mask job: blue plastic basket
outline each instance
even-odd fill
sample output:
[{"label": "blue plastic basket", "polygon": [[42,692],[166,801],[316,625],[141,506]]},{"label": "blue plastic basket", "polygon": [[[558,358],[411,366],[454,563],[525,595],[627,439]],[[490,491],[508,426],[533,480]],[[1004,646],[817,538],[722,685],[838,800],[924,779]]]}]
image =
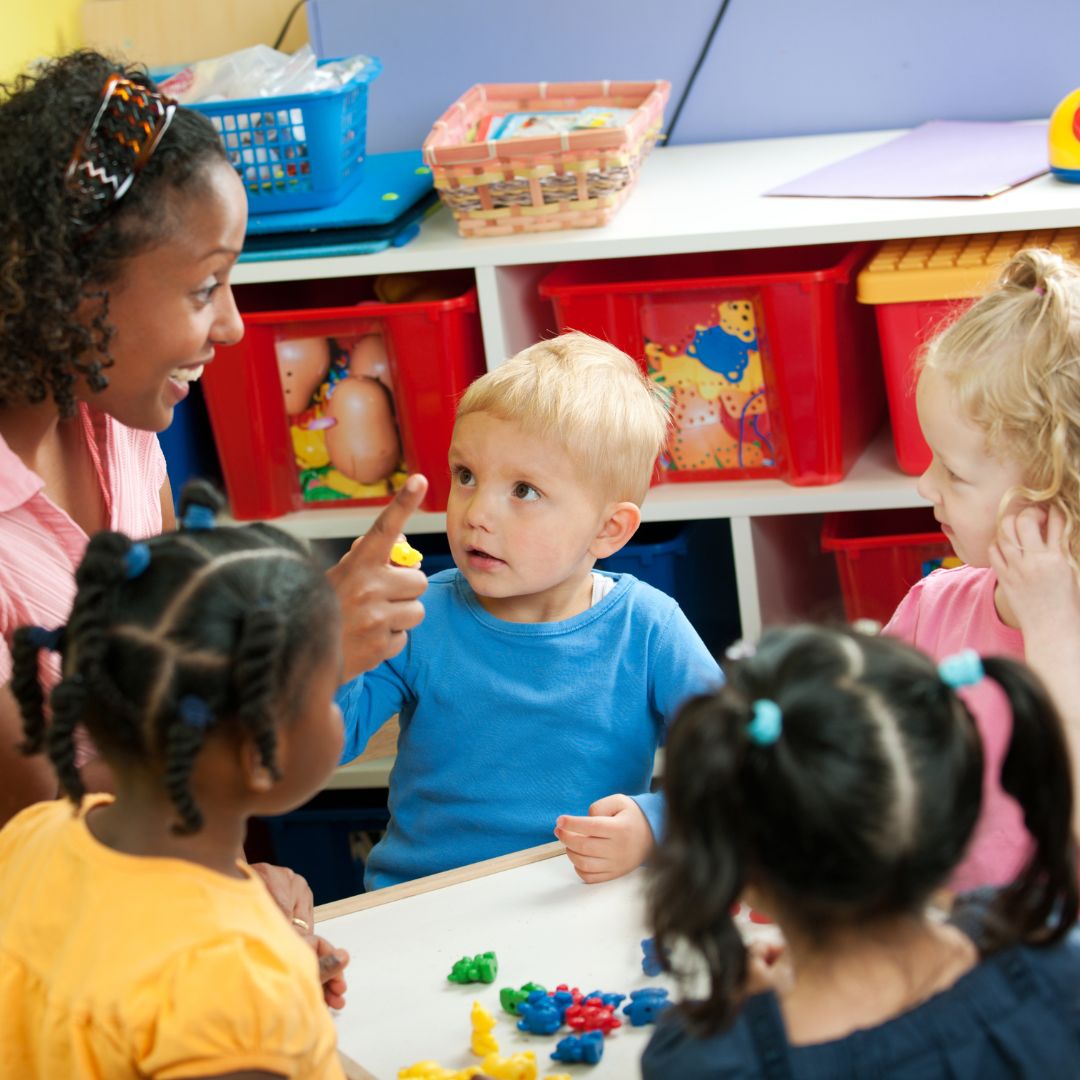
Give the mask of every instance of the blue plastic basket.
[{"label": "blue plastic basket", "polygon": [[370,57],[370,63],[342,88],[307,93],[196,104],[188,106],[208,116],[221,135],[229,158],[246,186],[251,214],[332,206],[346,197],[359,181],[366,148],[367,85],[382,71],[379,61]]}]

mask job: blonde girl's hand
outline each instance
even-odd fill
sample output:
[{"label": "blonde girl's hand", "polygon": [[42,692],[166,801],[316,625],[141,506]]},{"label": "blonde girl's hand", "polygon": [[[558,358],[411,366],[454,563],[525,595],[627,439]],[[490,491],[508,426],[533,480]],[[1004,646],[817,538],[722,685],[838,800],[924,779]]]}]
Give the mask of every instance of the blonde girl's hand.
[{"label": "blonde girl's hand", "polygon": [[990,547],[989,560],[1008,606],[1014,615],[1027,644],[1033,644],[1036,638],[1052,638],[1072,632],[1080,634],[1080,589],[1065,546],[1065,519],[1059,508],[1028,507],[1003,517],[995,543]]},{"label": "blonde girl's hand", "polygon": [[654,840],[648,819],[635,801],[624,794],[615,794],[596,801],[589,808],[588,816],[561,815],[557,820],[554,835],[566,846],[567,854],[580,878],[588,884],[612,880],[640,866],[653,850]]},{"label": "blonde girl's hand", "polygon": [[347,987],[344,971],[349,961],[349,955],[346,950],[333,947],[325,938],[315,935],[312,940],[318,960],[320,980],[322,984],[324,999],[329,1007],[337,1009],[344,1007]]}]

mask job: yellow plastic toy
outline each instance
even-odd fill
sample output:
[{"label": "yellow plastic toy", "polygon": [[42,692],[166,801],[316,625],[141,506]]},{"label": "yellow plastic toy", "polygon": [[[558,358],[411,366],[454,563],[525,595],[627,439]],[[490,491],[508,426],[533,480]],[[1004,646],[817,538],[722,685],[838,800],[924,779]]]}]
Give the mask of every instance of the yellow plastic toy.
[{"label": "yellow plastic toy", "polygon": [[391,547],[390,560],[393,565],[409,568],[419,567],[423,558],[422,553],[413,548],[406,540],[399,540]]},{"label": "yellow plastic toy", "polygon": [[504,1059],[496,1053],[490,1053],[481,1061],[481,1073],[492,1080],[536,1080],[538,1073],[535,1055],[533,1051],[523,1051]]},{"label": "yellow plastic toy", "polygon": [[1048,133],[1049,162],[1051,171],[1058,179],[1080,184],[1080,88],[1066,96],[1053,111],[1049,124]]},{"label": "yellow plastic toy", "polygon": [[471,1052],[481,1057],[499,1052],[499,1045],[492,1034],[496,1021],[489,1011],[483,1008],[479,1001],[474,1001],[471,1012],[472,1035],[471,1042]]},{"label": "yellow plastic toy", "polygon": [[425,1060],[399,1070],[398,1075],[398,1080],[471,1080],[481,1074],[481,1069],[477,1066],[471,1066],[458,1070],[446,1069],[433,1060]]}]

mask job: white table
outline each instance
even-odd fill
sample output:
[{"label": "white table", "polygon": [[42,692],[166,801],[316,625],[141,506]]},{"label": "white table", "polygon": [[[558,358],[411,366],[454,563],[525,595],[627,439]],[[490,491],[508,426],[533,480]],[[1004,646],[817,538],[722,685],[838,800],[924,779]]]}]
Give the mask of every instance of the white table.
[{"label": "white table", "polygon": [[[650,935],[644,923],[642,870],[607,884],[582,885],[558,842],[545,846],[321,907],[316,913],[320,934],[350,951],[347,1006],[335,1015],[340,1047],[350,1077],[395,1080],[399,1069],[427,1058],[454,1069],[480,1063],[470,1051],[472,1001],[477,1000],[497,1019],[494,1035],[504,1057],[529,1048],[536,1052],[539,1078],[562,1071],[599,1080],[628,1080],[638,1074],[638,1061],[653,1028],[633,1028],[619,1010],[624,1025],[606,1038],[603,1058],[598,1066],[566,1065],[549,1058],[558,1040],[571,1032],[566,1027],[554,1036],[534,1036],[517,1031],[516,1021],[499,1008],[498,989],[534,980],[551,990],[558,984],[623,993],[647,985],[673,986],[668,977],[646,977],[641,970],[641,939]],[[498,955],[499,972],[494,984],[456,985],[446,979],[455,960],[491,949]]]}]

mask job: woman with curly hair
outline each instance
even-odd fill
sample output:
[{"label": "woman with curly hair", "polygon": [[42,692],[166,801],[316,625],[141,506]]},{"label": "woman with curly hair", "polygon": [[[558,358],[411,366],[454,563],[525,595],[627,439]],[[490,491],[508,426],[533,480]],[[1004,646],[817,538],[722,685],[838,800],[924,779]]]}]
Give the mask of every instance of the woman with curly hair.
[{"label": "woman with curly hair", "polygon": [[[66,621],[74,595],[74,572],[91,533],[107,527],[145,538],[175,525],[164,461],[154,433],[163,430],[218,344],[237,341],[244,331],[227,281],[242,246],[246,224],[246,196],[210,122],[191,110],[178,109],[155,92],[146,75],[91,52],[78,52],[14,81],[0,110],[0,392],[0,685],[11,680],[11,638],[19,622],[55,625]],[[6,687],[0,702],[2,820],[29,801],[56,796],[56,777],[37,760],[16,755],[16,711]],[[100,780],[89,763],[88,779]]]},{"label": "woman with curly hair", "polygon": [[[42,760],[21,755],[18,715],[10,689],[12,635],[19,624],[54,626],[65,623],[75,594],[74,574],[91,534],[106,528],[140,539],[174,527],[171,495],[157,438],[219,345],[236,342],[244,330],[228,281],[243,244],[247,212],[245,192],[210,121],[160,95],[142,68],[123,65],[92,51],[80,51],[56,60],[0,89],[0,472],[0,825],[25,804],[57,795],[57,778]],[[344,675],[349,679],[399,651],[424,613],[417,598],[427,583],[421,571],[388,567],[388,549],[427,487],[422,477],[413,477],[372,529],[328,575],[343,608]],[[106,774],[96,771],[91,742],[82,739],[79,763],[91,791],[106,785]],[[59,674],[45,670],[47,685]]]}]

